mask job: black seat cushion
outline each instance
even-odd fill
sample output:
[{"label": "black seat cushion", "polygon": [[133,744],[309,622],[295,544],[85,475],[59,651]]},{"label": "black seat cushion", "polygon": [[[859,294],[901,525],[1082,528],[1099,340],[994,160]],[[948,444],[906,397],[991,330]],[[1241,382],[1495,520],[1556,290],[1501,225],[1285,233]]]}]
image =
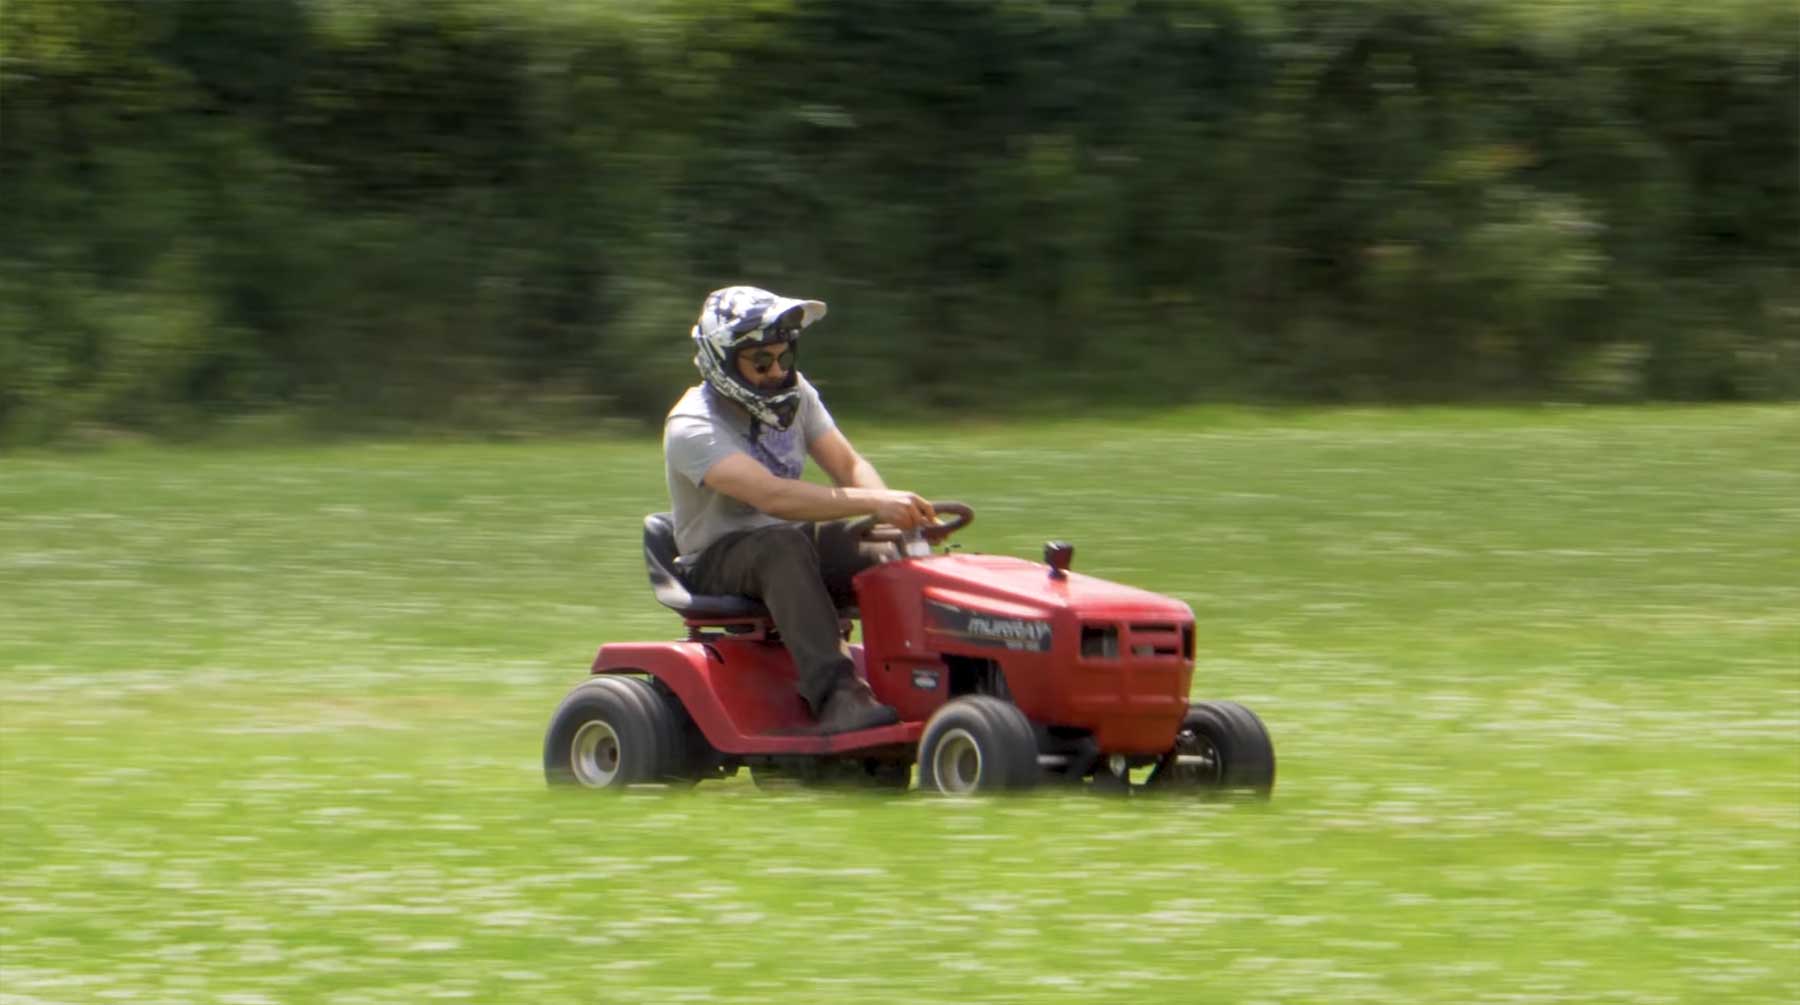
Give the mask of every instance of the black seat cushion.
[{"label": "black seat cushion", "polygon": [[650,583],[658,601],[690,620],[760,618],[769,616],[766,607],[752,598],[740,595],[703,595],[691,593],[678,575],[676,563],[677,550],[671,513],[654,513],[644,519],[644,549]]}]

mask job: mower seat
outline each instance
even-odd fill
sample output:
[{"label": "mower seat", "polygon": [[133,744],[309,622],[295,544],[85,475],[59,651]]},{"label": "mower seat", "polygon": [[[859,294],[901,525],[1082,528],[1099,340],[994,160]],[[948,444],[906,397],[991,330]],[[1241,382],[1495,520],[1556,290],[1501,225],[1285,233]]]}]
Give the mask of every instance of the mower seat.
[{"label": "mower seat", "polygon": [[[772,621],[772,616],[764,605],[751,597],[740,595],[703,595],[691,593],[678,575],[676,562],[677,552],[671,513],[654,513],[644,519],[644,548],[648,574],[657,600],[691,622],[739,622],[749,620]],[[853,599],[836,598],[836,610],[840,621],[847,624],[861,616]]]},{"label": "mower seat", "polygon": [[644,519],[644,548],[649,578],[657,600],[690,621],[761,619],[770,616],[765,606],[750,597],[739,595],[698,595],[690,592],[677,573],[676,558],[678,554],[671,513],[654,513]]}]

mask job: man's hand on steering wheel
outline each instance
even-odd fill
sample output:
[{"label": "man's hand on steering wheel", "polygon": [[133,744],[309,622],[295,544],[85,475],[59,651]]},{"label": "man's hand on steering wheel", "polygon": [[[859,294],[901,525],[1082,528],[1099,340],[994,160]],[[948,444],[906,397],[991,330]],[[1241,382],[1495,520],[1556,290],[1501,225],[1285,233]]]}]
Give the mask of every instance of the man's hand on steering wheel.
[{"label": "man's hand on steering wheel", "polygon": [[[928,543],[935,545],[973,521],[973,509],[960,502],[942,500],[932,503],[909,493],[895,491],[892,495],[906,502],[891,520],[877,514],[868,515],[852,522],[849,528],[851,534],[861,541],[871,542],[902,543],[916,535]],[[898,523],[902,518],[917,521],[910,526],[903,527]],[[919,507],[923,507],[925,516],[921,520]]]},{"label": "man's hand on steering wheel", "polygon": [[908,530],[935,524],[937,520],[936,513],[930,502],[911,492],[887,490],[877,502],[872,515],[877,523]]}]

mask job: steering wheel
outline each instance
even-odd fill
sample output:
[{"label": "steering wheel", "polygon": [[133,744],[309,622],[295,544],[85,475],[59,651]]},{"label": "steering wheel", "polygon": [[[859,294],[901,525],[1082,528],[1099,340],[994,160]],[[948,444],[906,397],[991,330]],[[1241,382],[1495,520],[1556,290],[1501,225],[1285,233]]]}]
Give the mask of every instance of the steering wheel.
[{"label": "steering wheel", "polygon": [[926,542],[934,544],[969,525],[974,520],[973,509],[962,502],[946,501],[931,503],[940,520],[948,514],[952,520],[918,528],[909,532],[890,525],[879,524],[874,516],[863,517],[849,525],[849,532],[862,541],[881,543],[900,543],[906,540],[909,534],[915,534],[923,538]]}]

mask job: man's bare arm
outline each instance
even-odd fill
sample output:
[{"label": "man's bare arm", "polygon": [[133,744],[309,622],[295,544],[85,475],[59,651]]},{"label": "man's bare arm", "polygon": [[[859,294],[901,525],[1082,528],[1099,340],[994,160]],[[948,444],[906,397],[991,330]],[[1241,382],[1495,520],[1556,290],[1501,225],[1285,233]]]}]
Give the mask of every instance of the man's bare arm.
[{"label": "man's bare arm", "polygon": [[815,439],[808,449],[812,457],[837,486],[861,488],[885,489],[886,485],[874,467],[854,449],[849,440],[835,427]]},{"label": "man's bare arm", "polygon": [[706,485],[762,512],[786,520],[815,521],[874,515],[882,522],[906,529],[936,520],[929,503],[912,493],[878,488],[844,486],[828,487],[795,479],[779,478],[747,455],[738,452],[716,463],[703,478]]}]

